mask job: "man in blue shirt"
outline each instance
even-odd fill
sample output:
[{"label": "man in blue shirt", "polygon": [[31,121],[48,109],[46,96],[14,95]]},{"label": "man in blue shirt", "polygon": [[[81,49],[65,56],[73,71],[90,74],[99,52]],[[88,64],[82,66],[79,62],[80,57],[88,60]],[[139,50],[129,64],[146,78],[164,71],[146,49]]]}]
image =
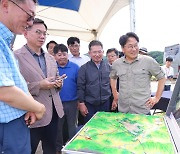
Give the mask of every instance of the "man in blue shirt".
[{"label": "man in blue shirt", "polygon": [[[77,112],[77,78],[79,67],[78,65],[68,60],[68,51],[67,47],[63,44],[59,44],[54,47],[54,56],[57,62],[60,75],[61,76],[64,74],[66,74],[66,79],[64,78],[63,86],[60,92],[60,96],[62,101],[65,115],[64,116],[64,121],[63,128],[64,130],[63,135],[64,139],[64,143],[68,140],[69,140],[74,136],[76,132]],[[60,141],[58,139],[57,144],[57,151],[60,151],[59,144]],[[66,125],[67,124],[68,129],[64,129]],[[65,130],[68,130],[68,134],[67,136]],[[57,132],[62,132],[60,131],[59,131]]]},{"label": "man in blue shirt", "polygon": [[33,22],[35,13],[36,0],[18,0],[14,1],[10,0],[1,0],[0,3],[0,153],[14,154],[18,154],[23,153],[30,154],[31,151],[30,146],[30,133],[27,124],[33,124],[36,120],[41,119],[45,111],[44,105],[34,100],[29,93],[26,82],[20,73],[17,63],[14,57],[13,53],[10,48],[12,39],[13,39],[14,35],[13,33],[17,34],[21,34],[25,31],[26,27],[31,26]]}]

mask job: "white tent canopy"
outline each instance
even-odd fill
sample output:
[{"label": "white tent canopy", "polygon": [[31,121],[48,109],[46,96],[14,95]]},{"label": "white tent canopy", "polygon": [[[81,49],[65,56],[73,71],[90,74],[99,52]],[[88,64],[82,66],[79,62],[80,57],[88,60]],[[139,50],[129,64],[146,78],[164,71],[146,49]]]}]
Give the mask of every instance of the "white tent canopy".
[{"label": "white tent canopy", "polygon": [[[56,6],[56,4],[54,4],[50,6],[44,6],[44,4],[48,1],[40,0],[39,3],[40,4],[37,8],[37,16],[35,16],[44,20],[48,27],[48,33],[51,35],[56,36],[67,37],[74,36],[78,37],[82,40],[86,41],[90,41],[94,39],[98,39],[103,29],[112,16],[118,11],[122,8],[128,5],[129,5],[129,0],[79,0],[79,6],[78,10],[73,10],[62,8],[57,7],[53,7],[51,6]],[[61,0],[60,3],[67,2],[67,0]],[[74,3],[78,0],[70,0]],[[56,0],[52,0],[48,2],[52,2]]]}]

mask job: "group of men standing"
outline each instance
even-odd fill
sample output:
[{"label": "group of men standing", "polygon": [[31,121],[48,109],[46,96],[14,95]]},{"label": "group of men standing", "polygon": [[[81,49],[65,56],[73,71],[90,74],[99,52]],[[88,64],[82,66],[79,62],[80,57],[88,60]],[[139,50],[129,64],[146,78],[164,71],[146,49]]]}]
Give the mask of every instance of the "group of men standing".
[{"label": "group of men standing", "polygon": [[[138,47],[139,39],[135,33],[130,32],[120,37],[119,43],[125,56],[112,63],[112,66],[103,60],[103,53],[104,55],[103,45],[100,41],[94,40],[89,43],[89,52],[90,59],[86,56],[80,54],[79,50],[80,46],[80,42],[78,38],[74,37],[70,37],[67,42],[68,47],[63,44],[56,44],[51,50],[51,54],[44,51],[41,46],[45,43],[47,32],[47,27],[43,20],[34,17],[36,0],[0,0],[0,80],[0,152],[9,154],[28,153],[35,153],[40,140],[44,154],[51,154],[60,153],[63,143],[63,127],[65,123],[67,124],[69,140],[76,134],[77,108],[83,116],[85,124],[97,111],[107,111],[114,110],[118,107],[118,111],[126,113],[145,114],[149,114],[150,110],[160,99],[164,86],[165,81],[164,74],[159,65],[155,60],[150,57],[144,55],[140,56]],[[24,46],[13,53],[10,46],[14,34],[24,34],[27,42]],[[151,98],[150,85],[150,79],[153,74],[158,80],[158,88],[155,96]],[[113,99],[112,106],[110,99],[111,94],[113,94]],[[119,88],[117,88],[117,80],[119,77]],[[68,48],[71,52],[70,57],[68,54]]]}]

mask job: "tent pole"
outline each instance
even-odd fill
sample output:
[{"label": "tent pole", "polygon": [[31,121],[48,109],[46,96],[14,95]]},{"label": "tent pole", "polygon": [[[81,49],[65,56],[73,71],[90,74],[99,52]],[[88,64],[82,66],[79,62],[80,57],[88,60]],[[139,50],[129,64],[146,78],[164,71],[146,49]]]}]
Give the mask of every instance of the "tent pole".
[{"label": "tent pole", "polygon": [[95,41],[97,39],[98,41],[97,31],[94,29],[92,29],[91,32],[94,36]]},{"label": "tent pole", "polygon": [[135,32],[136,28],[136,24],[135,11],[135,0],[129,0],[130,16],[130,28],[131,32]]}]

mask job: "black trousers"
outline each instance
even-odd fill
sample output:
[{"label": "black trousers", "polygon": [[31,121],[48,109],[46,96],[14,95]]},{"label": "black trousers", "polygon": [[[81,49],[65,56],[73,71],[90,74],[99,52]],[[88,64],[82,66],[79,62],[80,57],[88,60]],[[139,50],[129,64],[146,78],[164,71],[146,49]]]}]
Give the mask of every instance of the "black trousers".
[{"label": "black trousers", "polygon": [[165,85],[164,87],[164,91],[170,91],[171,85]]},{"label": "black trousers", "polygon": [[42,142],[42,146],[43,154],[56,154],[56,144],[57,132],[58,120],[58,116],[54,106],[53,104],[53,112],[52,119],[49,125],[43,127],[35,128],[31,128],[30,132],[31,138],[31,147],[32,151],[31,154],[35,154],[37,147],[40,141]]}]

